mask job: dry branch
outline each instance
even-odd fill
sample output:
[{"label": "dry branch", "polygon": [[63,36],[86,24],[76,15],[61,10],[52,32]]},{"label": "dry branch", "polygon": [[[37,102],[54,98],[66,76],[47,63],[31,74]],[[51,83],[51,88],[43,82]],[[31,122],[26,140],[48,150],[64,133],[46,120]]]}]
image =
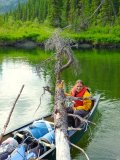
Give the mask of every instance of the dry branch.
[{"label": "dry branch", "polygon": [[[55,73],[56,79],[55,96],[54,115],[55,128],[55,132],[56,150],[56,160],[71,160],[70,154],[70,150],[68,137],[67,132],[68,126],[67,121],[66,104],[65,106],[66,97],[64,93],[63,86],[63,82],[61,79],[61,73],[65,68],[69,67],[72,62],[73,62],[72,51],[69,44],[64,40],[60,37],[59,32],[58,30],[57,32],[55,32],[53,36],[46,42],[45,47],[47,49],[55,50],[56,52],[56,56]],[[67,62],[63,64],[63,63],[66,57]]]},{"label": "dry branch", "polygon": [[72,114],[68,114],[68,116],[71,116],[77,118],[81,121],[82,121],[86,123],[90,123],[94,125],[97,125],[95,123],[87,120],[88,119],[83,118],[78,115]]},{"label": "dry branch", "polygon": [[24,85],[22,85],[22,87],[16,99],[15,100],[15,101],[12,108],[11,109],[5,124],[4,125],[2,133],[0,136],[0,144],[2,141],[2,139],[5,133],[7,127],[10,121],[10,119],[16,104],[21,94],[24,87]]},{"label": "dry branch", "polygon": [[87,160],[89,160],[89,157],[88,156],[83,149],[72,143],[70,143],[70,145],[76,148],[81,151],[82,151],[82,152],[85,156]]}]

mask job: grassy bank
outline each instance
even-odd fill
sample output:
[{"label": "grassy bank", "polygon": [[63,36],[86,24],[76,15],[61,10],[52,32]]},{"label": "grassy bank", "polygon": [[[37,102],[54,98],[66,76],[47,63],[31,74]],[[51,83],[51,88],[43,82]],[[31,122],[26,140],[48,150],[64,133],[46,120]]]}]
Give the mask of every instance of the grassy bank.
[{"label": "grassy bank", "polygon": [[[35,41],[36,42],[43,42],[50,37],[55,30],[56,29],[52,27],[44,24],[40,24],[36,22],[25,22],[23,23],[19,21],[20,22],[12,22],[12,21],[8,23],[0,26],[0,42],[15,42],[19,40],[26,40],[26,39]],[[102,27],[98,26],[100,27],[92,27],[85,31],[77,32],[77,33],[70,30],[66,30],[62,33],[64,37],[67,37],[80,42],[87,43],[85,42],[90,43],[94,45],[97,44],[119,44],[120,42],[120,26],[115,26],[109,27],[111,26]]]},{"label": "grassy bank", "polygon": [[68,32],[69,33],[65,32],[65,36],[69,37],[76,40],[77,41],[86,42],[94,44],[116,44],[120,43],[120,26],[115,26],[113,27],[108,26],[104,27],[92,27],[85,31],[82,31],[78,33]]},{"label": "grassy bank", "polygon": [[13,41],[21,40],[25,40],[27,39],[32,40],[36,42],[42,42],[44,41],[52,34],[54,30],[55,29],[50,26],[48,26],[41,24],[34,23],[27,21],[29,22],[21,23],[22,22],[3,24],[5,25],[0,26],[0,41],[10,42]]}]

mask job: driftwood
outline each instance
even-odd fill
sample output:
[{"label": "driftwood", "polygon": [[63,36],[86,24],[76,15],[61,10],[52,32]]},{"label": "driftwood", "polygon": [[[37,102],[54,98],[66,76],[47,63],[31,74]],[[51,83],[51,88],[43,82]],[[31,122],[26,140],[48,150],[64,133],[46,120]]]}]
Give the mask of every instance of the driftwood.
[{"label": "driftwood", "polygon": [[[66,101],[69,100],[75,100],[75,98],[70,96],[69,97],[65,95],[63,88],[64,81],[61,80],[61,74],[63,70],[70,66],[73,61],[72,51],[70,46],[69,43],[68,43],[59,36],[59,32],[55,32],[55,34],[47,41],[45,45],[46,49],[54,49],[56,52],[56,61],[55,70],[56,82],[55,93],[51,92],[50,88],[47,86],[48,87],[44,87],[44,89],[53,95],[55,95],[54,114],[54,121],[55,133],[56,151],[56,160],[71,160],[70,151],[70,144],[75,147],[75,145],[69,142],[67,131],[70,130],[81,130],[81,128],[70,128],[68,127],[67,118],[66,105]],[[64,57],[66,57],[65,62],[67,63],[63,64],[64,60],[64,59]],[[92,97],[85,97],[88,99],[92,99]],[[79,100],[83,100],[83,98],[79,98]],[[80,120],[84,120],[81,118],[79,117]],[[85,121],[85,118],[84,121],[87,123],[89,122],[87,121]],[[85,151],[81,149],[83,152]],[[88,157],[87,154],[86,157]]]},{"label": "driftwood", "polygon": [[[71,160],[70,152],[70,148],[69,143],[67,132],[68,127],[67,120],[67,115],[65,103],[66,97],[64,93],[63,86],[63,82],[61,79],[61,74],[64,69],[70,66],[71,63],[73,62],[72,51],[68,43],[59,36],[59,32],[55,32],[55,33],[46,43],[46,48],[49,49],[54,49],[56,52],[56,57],[55,74],[56,78],[55,97],[54,114],[55,132],[56,150],[56,160]],[[64,65],[63,63],[64,59],[65,56],[67,61]]]},{"label": "driftwood", "polygon": [[83,149],[72,143],[70,143],[70,145],[76,148],[82,152],[85,156],[87,160],[89,160],[89,157],[88,156]]},{"label": "driftwood", "polygon": [[16,104],[21,94],[24,87],[24,85],[22,85],[22,87],[14,103],[12,108],[11,109],[7,119],[4,125],[2,132],[0,136],[0,144],[1,144],[3,136],[4,136],[6,129],[10,121],[10,119]]}]

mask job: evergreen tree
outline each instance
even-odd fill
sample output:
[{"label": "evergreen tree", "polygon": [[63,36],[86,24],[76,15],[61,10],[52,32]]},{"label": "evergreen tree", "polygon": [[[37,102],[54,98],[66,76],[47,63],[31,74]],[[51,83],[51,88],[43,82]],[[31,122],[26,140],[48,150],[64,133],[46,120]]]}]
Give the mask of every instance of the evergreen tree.
[{"label": "evergreen tree", "polygon": [[63,4],[62,17],[62,26],[67,26],[69,23],[69,19],[68,21],[69,17],[68,19],[69,15],[70,7],[70,0],[65,0]]},{"label": "evergreen tree", "polygon": [[99,19],[98,14],[100,13],[100,9],[102,6],[102,1],[101,0],[97,0],[96,2],[96,0],[92,0],[91,5],[91,10],[90,17],[91,15],[90,20],[90,22],[94,25],[98,25],[96,24],[100,21],[99,20],[98,17]]},{"label": "evergreen tree", "polygon": [[50,23],[56,27],[59,27],[61,24],[61,20],[62,6],[62,0],[61,1],[59,0],[49,0],[49,6],[48,15]]},{"label": "evergreen tree", "polygon": [[4,15],[4,20],[7,20],[9,16],[13,16],[14,20],[30,21],[34,21],[34,19],[36,19],[40,22],[44,22],[46,19],[52,25],[56,27],[64,27],[68,25],[71,25],[74,30],[78,30],[85,29],[89,26],[92,25],[112,25],[116,23],[118,24],[119,23],[120,15],[120,0],[29,0],[25,3],[21,5],[20,0],[18,0],[18,5],[17,9]]},{"label": "evergreen tree", "polygon": [[85,25],[84,27],[84,21],[85,17],[84,12],[84,0],[76,0],[75,6],[76,10],[75,8],[74,22],[75,30],[79,30],[78,31],[82,29],[84,29]]},{"label": "evergreen tree", "polygon": [[114,15],[112,6],[110,2],[110,0],[105,0],[100,10],[99,17],[98,15],[99,19],[99,24],[104,25],[102,26],[109,25],[113,25],[114,21]]},{"label": "evergreen tree", "polygon": [[120,0],[118,0],[115,4],[115,8],[117,8],[116,15],[117,13],[117,17],[115,21],[115,24],[120,25]]}]

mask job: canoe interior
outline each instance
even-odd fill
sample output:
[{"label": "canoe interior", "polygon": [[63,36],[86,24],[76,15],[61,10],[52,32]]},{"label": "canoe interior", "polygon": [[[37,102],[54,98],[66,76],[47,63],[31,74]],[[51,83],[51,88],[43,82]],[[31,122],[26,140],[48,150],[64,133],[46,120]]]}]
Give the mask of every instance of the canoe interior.
[{"label": "canoe interior", "polygon": [[[84,122],[77,127],[81,128],[82,128],[82,129],[78,131],[74,130],[69,131],[69,135],[70,141],[75,143],[82,137],[85,132],[86,128],[86,123]],[[47,151],[46,151],[40,156],[36,159],[41,159],[45,158],[49,156],[53,156],[55,149],[55,144],[54,144],[47,146]],[[92,109],[89,113],[85,118],[89,120],[91,120],[96,110],[100,97],[100,95],[95,96],[93,97],[94,99],[94,105]],[[3,137],[3,141],[5,140],[9,137],[14,137],[15,133],[22,130],[27,129],[25,128],[31,125],[32,125],[33,122],[31,122],[23,126],[8,133]],[[44,117],[43,117],[36,120],[36,121],[43,120],[47,121],[54,129],[54,121],[53,116],[49,115]],[[47,143],[43,144],[46,145],[46,144]]]}]

